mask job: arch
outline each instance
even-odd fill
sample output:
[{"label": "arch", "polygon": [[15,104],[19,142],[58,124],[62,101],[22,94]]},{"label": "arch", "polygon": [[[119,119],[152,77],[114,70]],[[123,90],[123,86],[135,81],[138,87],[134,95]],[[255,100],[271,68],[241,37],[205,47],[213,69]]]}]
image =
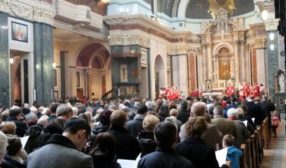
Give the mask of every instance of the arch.
[{"label": "arch", "polygon": [[181,0],[175,0],[173,5],[172,12],[172,17],[176,17],[177,15],[179,5],[180,1]]},{"label": "arch", "polygon": [[220,49],[222,48],[226,48],[229,49],[230,52],[228,53],[234,53],[234,51],[232,45],[228,43],[220,43],[216,45],[213,49],[213,55],[214,55],[218,54]]},{"label": "arch", "polygon": [[[108,51],[102,44],[98,43],[92,43],[83,47],[78,54],[75,60],[75,65],[78,67],[89,67],[94,68],[94,67],[102,69],[107,61],[109,59],[110,55]],[[99,55],[99,57],[95,57],[95,55]]]}]

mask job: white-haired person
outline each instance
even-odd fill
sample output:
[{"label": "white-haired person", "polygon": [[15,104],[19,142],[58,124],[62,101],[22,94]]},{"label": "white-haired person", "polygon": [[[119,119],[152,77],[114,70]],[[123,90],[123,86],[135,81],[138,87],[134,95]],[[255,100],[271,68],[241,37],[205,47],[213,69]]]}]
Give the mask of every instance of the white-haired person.
[{"label": "white-haired person", "polygon": [[6,149],[8,144],[7,142],[7,138],[5,134],[1,131],[0,132],[0,165],[2,165],[2,162],[6,153]]},{"label": "white-haired person", "polygon": [[234,136],[236,137],[234,146],[235,145],[238,148],[240,148],[240,145],[246,143],[246,140],[250,137],[250,133],[247,128],[245,124],[241,120],[237,119],[237,114],[239,110],[238,110],[234,108],[229,108],[227,112],[228,119],[233,120],[234,124],[235,124],[236,134]]}]

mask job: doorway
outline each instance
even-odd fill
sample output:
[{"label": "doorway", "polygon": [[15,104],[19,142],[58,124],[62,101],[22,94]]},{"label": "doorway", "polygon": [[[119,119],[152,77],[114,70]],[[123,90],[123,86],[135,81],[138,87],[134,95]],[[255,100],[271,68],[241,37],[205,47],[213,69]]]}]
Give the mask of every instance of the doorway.
[{"label": "doorway", "polygon": [[30,86],[32,83],[30,79],[32,75],[29,71],[29,66],[31,66],[29,62],[29,53],[20,51],[12,50],[10,52],[10,105],[14,104],[20,106],[24,104],[24,103],[28,103],[31,104],[32,102],[32,96],[30,93]]}]

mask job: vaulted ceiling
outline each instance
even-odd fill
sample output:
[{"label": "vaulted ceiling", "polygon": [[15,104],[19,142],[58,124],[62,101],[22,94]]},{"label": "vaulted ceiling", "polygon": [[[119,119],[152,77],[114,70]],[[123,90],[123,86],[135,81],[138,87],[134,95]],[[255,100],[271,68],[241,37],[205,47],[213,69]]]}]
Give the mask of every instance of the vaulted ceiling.
[{"label": "vaulted ceiling", "polygon": [[[252,0],[157,0],[157,10],[171,17],[176,17],[180,15],[178,14],[184,12],[183,15],[184,16],[188,18],[199,19],[207,19],[211,18],[211,16],[208,12],[209,8],[209,2],[212,1],[217,1],[214,3],[227,3],[230,1],[234,1],[234,2],[236,9],[233,14],[233,16],[241,15],[249,12],[254,11],[254,1]],[[150,4],[152,4],[154,0],[143,0],[146,2]],[[179,11],[182,10],[183,8],[183,11]]]}]

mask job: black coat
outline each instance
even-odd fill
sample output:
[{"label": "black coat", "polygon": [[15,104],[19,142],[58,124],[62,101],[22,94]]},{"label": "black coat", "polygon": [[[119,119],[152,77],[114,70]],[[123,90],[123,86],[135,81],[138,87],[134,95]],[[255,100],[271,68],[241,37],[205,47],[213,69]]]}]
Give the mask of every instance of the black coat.
[{"label": "black coat", "polygon": [[93,157],[94,168],[121,168],[121,166],[114,159],[106,157],[106,155],[102,155],[104,154],[100,155],[95,155],[91,156]]},{"label": "black coat", "polygon": [[196,168],[219,168],[219,165],[216,159],[215,152],[215,150],[209,145],[205,143],[202,139],[198,138],[189,137],[188,139],[182,142],[177,144],[175,148],[178,154],[179,154],[187,158],[188,159],[193,163]]},{"label": "black coat", "polygon": [[143,124],[144,116],[140,115],[136,115],[134,119],[127,122],[127,128],[129,132],[132,136],[137,137],[138,133],[143,130]]},{"label": "black coat", "polygon": [[114,137],[116,141],[117,151],[117,157],[121,159],[130,159],[135,160],[141,151],[140,152],[140,148],[139,143],[135,137],[131,136],[127,130],[123,127],[112,127],[110,130],[110,132]]},{"label": "black coat", "polygon": [[6,155],[0,167],[3,168],[26,168],[26,165],[20,163],[12,159],[8,156]]},{"label": "black coat", "polygon": [[247,105],[248,112],[247,110],[247,115],[251,117],[251,118],[255,118],[254,124],[256,125],[254,126],[260,125],[261,125],[261,124],[265,118],[266,116],[265,117],[265,113],[262,109],[260,105],[260,103],[249,102],[248,101],[246,105]]},{"label": "black coat", "polygon": [[141,149],[142,153],[141,151],[141,157],[145,156],[145,155],[155,151],[157,146],[155,141],[153,132],[140,132],[138,135],[138,139]]},{"label": "black coat", "polygon": [[138,168],[194,168],[192,162],[181,156],[176,153],[174,149],[170,148],[171,149],[167,149],[157,148],[156,151],[146,155],[142,158],[141,159],[138,164]]}]

